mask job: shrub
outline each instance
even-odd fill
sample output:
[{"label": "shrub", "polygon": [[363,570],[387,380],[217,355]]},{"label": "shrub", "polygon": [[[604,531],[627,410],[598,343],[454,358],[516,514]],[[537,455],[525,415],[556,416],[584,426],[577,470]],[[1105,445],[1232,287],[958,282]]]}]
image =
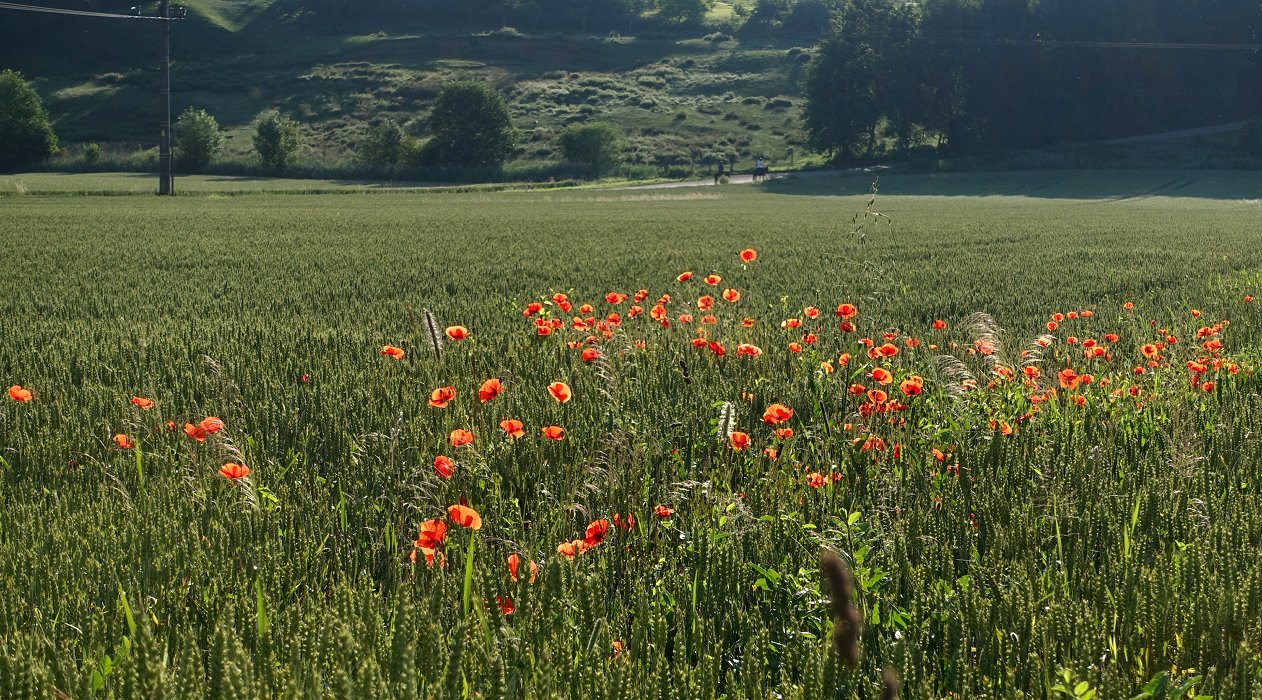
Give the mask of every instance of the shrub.
[{"label": "shrub", "polygon": [[84,159],[89,163],[96,163],[100,158],[102,154],[102,150],[98,143],[89,143],[84,146],[83,151]]},{"label": "shrub", "polygon": [[222,147],[223,137],[216,119],[204,110],[189,107],[179,117],[174,127],[177,150],[176,154],[179,168],[189,172],[198,172],[206,166]]},{"label": "shrub", "polygon": [[579,164],[588,168],[597,176],[618,163],[621,158],[624,145],[623,133],[615,125],[605,122],[594,122],[569,127],[559,137],[559,145],[566,161]]},{"label": "shrub", "polygon": [[516,135],[505,99],[497,90],[483,82],[470,80],[448,83],[438,96],[430,117],[430,127],[434,137],[422,148],[421,158],[425,163],[441,167],[464,166],[500,166],[512,155],[515,145]]},{"label": "shrub", "polygon": [[358,160],[367,165],[393,169],[408,166],[415,158],[418,148],[417,141],[394,119],[387,119],[370,127],[366,135],[358,146],[356,153]]},{"label": "shrub", "polygon": [[0,169],[9,169],[30,165],[57,152],[57,141],[47,114],[38,95],[21,74],[10,70],[0,71]]},{"label": "shrub", "polygon": [[291,163],[302,144],[302,140],[297,122],[281,115],[275,110],[269,110],[260,115],[255,123],[255,133],[253,139],[255,149],[264,167],[276,173],[282,172],[287,165]]}]

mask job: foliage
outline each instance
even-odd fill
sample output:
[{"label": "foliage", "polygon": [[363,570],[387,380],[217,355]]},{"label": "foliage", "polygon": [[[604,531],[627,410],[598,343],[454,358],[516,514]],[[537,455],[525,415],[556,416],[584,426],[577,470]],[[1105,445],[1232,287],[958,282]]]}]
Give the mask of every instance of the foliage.
[{"label": "foliage", "polygon": [[662,19],[672,23],[681,24],[696,24],[703,18],[708,8],[706,0],[657,0],[658,16]]},{"label": "foliage", "polygon": [[368,131],[357,150],[357,158],[364,164],[392,169],[408,167],[416,157],[418,146],[417,140],[413,137],[394,119],[385,119],[369,127]]},{"label": "foliage", "polygon": [[[223,136],[216,119],[205,110],[189,107],[178,118],[174,128],[178,166],[181,171],[200,172],[210,162],[221,149],[223,144]],[[265,162],[272,162],[265,158]]]},{"label": "foliage", "polygon": [[585,166],[598,176],[619,162],[621,158],[625,141],[621,131],[616,125],[606,122],[594,122],[569,127],[560,136],[558,140],[564,157],[567,161]]},{"label": "foliage", "polygon": [[93,143],[88,143],[83,148],[83,156],[86,161],[90,163],[96,163],[102,157],[102,149],[99,144]]},{"label": "foliage", "polygon": [[263,166],[274,173],[281,173],[288,164],[292,162],[302,144],[302,139],[298,123],[274,110],[270,110],[263,113],[256,119],[253,140],[254,147]]},{"label": "foliage", "polygon": [[33,164],[57,152],[57,139],[39,96],[21,74],[10,70],[0,71],[0,169],[14,169]]},{"label": "foliage", "polygon": [[466,80],[448,83],[438,96],[431,113],[429,125],[433,137],[424,145],[421,156],[423,162],[441,167],[462,166],[500,166],[513,154],[516,136],[507,104],[502,94],[482,81]]},{"label": "foliage", "polygon": [[[989,176],[1021,196],[984,196],[977,176],[886,179],[887,190],[917,186],[934,197],[882,197],[868,210],[891,213],[894,233],[871,228],[861,243],[844,220],[868,182],[808,180],[818,197],[752,191],[189,197],[16,197],[3,201],[0,248],[24,251],[18,274],[0,276],[6,332],[0,366],[0,697],[268,697],[877,698],[882,666],[897,668],[908,697],[1148,697],[1250,696],[1262,658],[1254,639],[1262,582],[1253,536],[1262,528],[1261,310],[1243,297],[1262,288],[1256,210],[1231,198],[1127,197],[1141,182],[1071,174],[1081,193],[1044,199],[1037,174]],[[819,575],[820,548],[835,550],[854,572],[864,656],[853,672],[835,663],[831,618]],[[432,568],[415,542],[429,520],[446,523]],[[460,527],[447,508],[463,503],[481,514],[481,530]],[[183,431],[214,415],[224,427],[198,440]],[[477,392],[489,377],[502,379],[502,394],[483,401]],[[569,560],[558,545],[605,537]],[[727,430],[749,434],[751,448],[734,451]],[[518,418],[527,434],[510,439],[499,423]],[[436,455],[453,458],[450,479],[434,471]],[[564,404],[546,387],[562,380],[572,391]],[[450,445],[456,428],[473,431],[471,445]],[[450,386],[456,397],[439,409],[433,391]],[[251,468],[239,479],[221,475],[228,462]],[[541,427],[564,426],[565,440],[545,440]],[[761,357],[738,357],[739,343],[758,345]],[[459,324],[471,337],[453,342],[443,331]],[[10,399],[13,384],[31,390],[32,401]],[[406,350],[399,361],[379,353],[386,344]],[[748,244],[759,254],[747,264],[736,253]]]}]

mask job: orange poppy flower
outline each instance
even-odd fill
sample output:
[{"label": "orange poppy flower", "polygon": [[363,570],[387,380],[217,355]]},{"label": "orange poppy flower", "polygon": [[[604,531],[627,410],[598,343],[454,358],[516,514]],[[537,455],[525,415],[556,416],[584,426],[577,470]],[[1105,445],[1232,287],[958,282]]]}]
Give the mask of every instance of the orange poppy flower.
[{"label": "orange poppy flower", "polygon": [[888,384],[893,380],[893,375],[888,370],[878,367],[872,370],[870,374],[871,378],[881,384]]},{"label": "orange poppy flower", "polygon": [[457,504],[448,507],[448,515],[451,520],[458,525],[473,530],[479,530],[482,526],[482,520],[480,515],[473,509],[465,505]]},{"label": "orange poppy flower", "polygon": [[778,458],[779,454],[778,450],[772,447],[768,447],[764,449],[763,454],[768,460],[774,461]]},{"label": "orange poppy flower", "polygon": [[883,404],[888,400],[888,396],[885,391],[878,389],[872,389],[867,392],[867,397],[870,403],[878,405]]},{"label": "orange poppy flower", "polygon": [[405,355],[405,351],[401,348],[390,345],[384,345],[381,351],[381,354],[389,357],[395,360],[401,360]]},{"label": "orange poppy flower", "polygon": [[711,341],[708,346],[711,351],[717,356],[722,357],[726,355],[726,351],[724,346],[717,341]]},{"label": "orange poppy flower", "polygon": [[497,606],[505,617],[510,616],[515,612],[515,606],[513,600],[507,597],[502,597],[496,594],[495,599]]},{"label": "orange poppy flower", "polygon": [[200,442],[204,442],[208,432],[202,428],[186,422],[183,428],[183,432],[188,436]]},{"label": "orange poppy flower", "polygon": [[804,315],[811,319],[817,319],[821,313],[819,309],[813,306],[805,307],[803,311]]},{"label": "orange poppy flower", "polygon": [[610,292],[605,297],[606,304],[615,305],[620,304],[627,299],[627,295],[616,292]]},{"label": "orange poppy flower", "polygon": [[629,512],[625,518],[620,517],[618,513],[613,514],[613,523],[616,528],[628,531],[634,528],[636,521],[635,516]]},{"label": "orange poppy flower", "polygon": [[899,348],[891,343],[886,343],[874,349],[880,356],[888,358],[897,355],[899,352]]},{"label": "orange poppy flower", "polygon": [[446,408],[450,401],[454,399],[456,395],[456,389],[452,386],[447,386],[434,389],[431,393],[429,400],[430,405],[437,408]]},{"label": "orange poppy flower", "polygon": [[549,440],[558,441],[563,440],[565,436],[565,432],[564,428],[554,425],[542,427],[541,431],[544,437]]},{"label": "orange poppy flower", "polygon": [[137,406],[143,410],[149,410],[153,408],[154,402],[150,399],[137,396],[133,396],[130,401],[131,405]]},{"label": "orange poppy flower", "polygon": [[234,480],[247,477],[251,471],[249,467],[242,464],[229,462],[223,465],[219,470],[219,474],[229,479]]},{"label": "orange poppy flower", "polygon": [[1255,299],[1252,295],[1245,295],[1242,300],[1246,303],[1253,303]]},{"label": "orange poppy flower", "polygon": [[199,427],[210,435],[221,431],[225,426],[221,419],[214,416],[210,416],[199,422]]},{"label": "orange poppy flower", "polygon": [[853,384],[848,387],[848,393],[856,396],[861,395],[865,393],[866,389],[863,385],[859,384]]},{"label": "orange poppy flower", "polygon": [[739,451],[745,450],[749,448],[751,442],[750,437],[747,433],[736,431],[730,435],[730,443],[733,449]]},{"label": "orange poppy flower", "polygon": [[600,353],[596,348],[588,347],[583,350],[581,357],[582,361],[590,363],[594,361],[600,357]]},{"label": "orange poppy flower", "polygon": [[757,252],[751,248],[746,248],[739,253],[740,259],[745,263],[751,263],[757,259]]},{"label": "orange poppy flower", "polygon": [[1159,347],[1155,344],[1150,343],[1142,345],[1141,349],[1141,354],[1148,359],[1156,359],[1159,355]]},{"label": "orange poppy flower", "polygon": [[507,436],[514,439],[520,438],[524,436],[523,424],[520,420],[512,419],[506,419],[500,422],[500,426]]},{"label": "orange poppy flower", "polygon": [[570,401],[572,397],[572,392],[567,383],[557,381],[548,385],[548,391],[555,400],[560,403],[566,403]]},{"label": "orange poppy flower", "polygon": [[849,319],[854,318],[857,314],[857,308],[855,305],[848,303],[842,303],[837,308],[836,315],[844,319]]},{"label": "orange poppy flower", "polygon": [[1058,373],[1058,380],[1061,387],[1068,390],[1076,389],[1080,383],[1082,379],[1072,368],[1065,368]]},{"label": "orange poppy flower", "polygon": [[449,479],[454,475],[455,463],[451,458],[444,455],[439,455],[434,458],[433,468],[436,475],[444,479]]},{"label": "orange poppy flower", "polygon": [[132,449],[134,447],[134,443],[128,435],[124,434],[118,434],[113,436],[113,440],[119,448],[126,450]]},{"label": "orange poppy flower", "polygon": [[502,384],[498,378],[491,378],[483,382],[480,386],[478,392],[479,399],[481,403],[485,403],[495,398],[501,394],[503,390]]},{"label": "orange poppy flower", "polygon": [[8,394],[11,399],[17,402],[30,402],[33,398],[32,392],[28,389],[26,389],[19,385],[13,385],[8,390]]},{"label": "orange poppy flower", "polygon": [[652,307],[649,312],[650,318],[660,323],[667,323],[668,319],[665,307],[664,305],[659,303]]},{"label": "orange poppy flower", "polygon": [[543,310],[543,304],[538,302],[530,302],[523,312],[523,317],[529,317]]},{"label": "orange poppy flower", "polygon": [[912,375],[900,383],[900,390],[908,397],[919,395],[923,390],[924,381],[922,377],[916,375]]},{"label": "orange poppy flower", "polygon": [[758,346],[746,343],[737,344],[736,353],[737,357],[759,357],[763,352]]},{"label": "orange poppy flower", "polygon": [[[521,558],[518,554],[515,553],[508,555],[507,562],[511,578],[514,582],[518,582],[518,572]],[[528,566],[529,572],[528,583],[534,583],[536,579],[538,566],[534,561],[530,561]]]},{"label": "orange poppy flower", "polygon": [[556,548],[557,553],[565,557],[569,560],[573,560],[575,556],[580,555],[586,551],[588,547],[583,540],[576,539],[571,541],[562,543]]},{"label": "orange poppy flower", "polygon": [[812,472],[807,475],[807,485],[812,488],[821,489],[825,487],[826,481],[823,475],[817,472]]},{"label": "orange poppy flower", "polygon": [[467,445],[473,442],[474,438],[473,434],[469,431],[464,429],[454,429],[449,435],[449,442],[454,447],[459,447]]},{"label": "orange poppy flower", "polygon": [[1126,310],[1132,310],[1134,307],[1134,303],[1130,301],[1128,301],[1123,303],[1123,308]]},{"label": "orange poppy flower", "polygon": [[470,334],[467,328],[462,326],[450,326],[445,329],[445,333],[448,338],[453,341],[461,341],[468,338]]},{"label": "orange poppy flower", "polygon": [[793,409],[784,405],[777,403],[773,403],[765,409],[762,419],[765,424],[771,426],[777,425],[792,418],[794,414]]},{"label": "orange poppy flower", "polygon": [[777,438],[781,439],[785,439],[792,438],[795,434],[793,428],[789,427],[784,427],[775,429],[775,434]]},{"label": "orange poppy flower", "polygon": [[703,311],[708,311],[712,310],[714,303],[714,298],[709,295],[704,295],[698,298],[697,305],[698,310]]},{"label": "orange poppy flower", "polygon": [[422,523],[419,529],[419,533],[414,546],[423,549],[436,549],[445,539],[447,532],[447,525],[442,520],[436,519],[432,519]]},{"label": "orange poppy flower", "polygon": [[788,346],[789,351],[796,354],[803,352],[803,347],[801,343],[795,342],[791,342]]},{"label": "orange poppy flower", "polygon": [[676,511],[672,508],[665,505],[657,505],[654,509],[654,515],[659,518],[664,519],[672,517]]},{"label": "orange poppy flower", "polygon": [[944,330],[948,327],[946,322],[940,319],[934,321],[932,325],[933,329],[938,330]]},{"label": "orange poppy flower", "polygon": [[729,303],[736,303],[741,299],[741,294],[738,290],[731,288],[727,288],[722,293],[723,299]]},{"label": "orange poppy flower", "polygon": [[600,544],[605,537],[609,529],[610,524],[608,520],[604,519],[599,519],[589,524],[585,531],[584,542],[588,548],[594,547]]},{"label": "orange poppy flower", "polygon": [[691,271],[687,271],[680,273],[677,277],[677,282],[686,282],[692,279],[694,273]]},{"label": "orange poppy flower", "polygon": [[838,366],[843,367],[847,366],[852,357],[850,353],[844,353],[839,356],[838,361]]},{"label": "orange poppy flower", "polygon": [[706,284],[712,286],[716,286],[721,283],[722,277],[716,274],[710,274],[704,280]]}]

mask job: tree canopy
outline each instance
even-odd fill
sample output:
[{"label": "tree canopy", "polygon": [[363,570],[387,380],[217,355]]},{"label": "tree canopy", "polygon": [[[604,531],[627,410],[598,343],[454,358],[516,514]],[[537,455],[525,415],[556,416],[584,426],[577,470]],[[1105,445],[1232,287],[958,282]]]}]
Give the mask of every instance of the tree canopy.
[{"label": "tree canopy", "polygon": [[449,83],[442,89],[434,104],[430,118],[431,139],[423,146],[422,159],[426,164],[442,167],[477,167],[500,166],[511,156],[515,148],[516,134],[505,98],[495,89],[482,81],[464,80]]},{"label": "tree canopy", "polygon": [[10,70],[0,71],[0,169],[14,169],[34,164],[56,152],[59,144],[39,95],[20,74]]}]

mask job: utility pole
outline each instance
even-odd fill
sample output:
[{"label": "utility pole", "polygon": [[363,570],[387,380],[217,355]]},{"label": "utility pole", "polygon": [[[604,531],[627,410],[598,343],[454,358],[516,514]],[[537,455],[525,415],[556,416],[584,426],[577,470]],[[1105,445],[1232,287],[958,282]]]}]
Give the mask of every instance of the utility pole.
[{"label": "utility pole", "polygon": [[169,0],[161,0],[159,10],[162,23],[164,49],[163,60],[162,108],[163,117],[160,135],[160,154],[159,195],[174,195],[171,138],[171,91],[170,68],[170,48],[171,20]]}]

